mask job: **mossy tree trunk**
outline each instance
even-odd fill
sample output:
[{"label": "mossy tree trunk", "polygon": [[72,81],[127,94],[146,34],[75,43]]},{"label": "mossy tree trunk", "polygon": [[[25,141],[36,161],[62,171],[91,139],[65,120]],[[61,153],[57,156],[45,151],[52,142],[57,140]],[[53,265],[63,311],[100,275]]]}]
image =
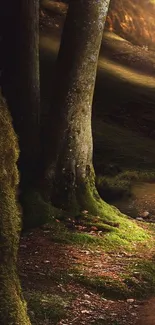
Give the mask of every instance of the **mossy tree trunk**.
[{"label": "mossy tree trunk", "polygon": [[[93,146],[91,121],[92,115],[92,104],[99,52],[102,39],[103,30],[110,0],[103,0],[99,1],[93,0],[73,0],[69,2],[69,7],[62,36],[61,44],[57,61],[57,76],[55,86],[55,94],[53,100],[53,104],[57,112],[59,112],[58,130],[55,136],[55,142],[57,146],[57,151],[56,168],[54,171],[54,179],[52,179],[53,172],[49,163],[47,170],[47,177],[51,177],[52,195],[52,200],[55,205],[67,209],[74,209],[77,211],[81,209],[89,209],[92,213],[97,213],[96,201],[100,202],[100,198],[95,187],[95,176],[92,161]],[[52,147],[51,149],[51,157],[52,155]]]},{"label": "mossy tree trunk", "polygon": [[17,140],[12,126],[11,119],[5,104],[0,95],[0,325],[31,325],[27,315],[26,304],[23,297],[19,280],[16,268],[17,258],[17,254],[19,243],[19,238],[21,226],[20,214],[17,206],[16,197],[17,186],[19,178],[16,164],[18,157],[18,149]]}]

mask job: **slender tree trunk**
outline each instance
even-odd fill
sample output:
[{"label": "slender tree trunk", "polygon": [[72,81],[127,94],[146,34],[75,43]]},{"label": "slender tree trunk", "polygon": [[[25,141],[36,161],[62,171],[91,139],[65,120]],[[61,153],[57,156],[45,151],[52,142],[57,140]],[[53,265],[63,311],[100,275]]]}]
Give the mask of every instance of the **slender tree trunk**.
[{"label": "slender tree trunk", "polygon": [[34,182],[38,176],[39,152],[39,130],[40,108],[40,92],[39,69],[39,0],[21,0],[20,7],[20,22],[19,26],[20,30],[19,39],[19,66],[18,93],[19,99],[20,121],[17,115],[17,122],[16,128],[19,135],[19,140],[21,152],[20,158],[21,166],[21,182]]},{"label": "slender tree trunk", "polygon": [[20,215],[16,200],[16,191],[19,178],[16,164],[18,157],[18,150],[17,139],[13,130],[11,119],[5,104],[0,95],[0,325],[31,325],[27,315],[26,304],[23,298],[20,284],[16,269],[17,255],[21,225]]},{"label": "slender tree trunk", "polygon": [[[92,104],[96,74],[99,51],[102,39],[103,30],[110,0],[103,0],[99,1],[93,0],[70,0],[69,7],[64,28],[60,49],[57,62],[57,76],[55,90],[55,94],[53,100],[54,109],[58,112],[58,130],[55,137],[55,141],[57,148],[57,153],[56,168],[54,176],[52,192],[52,197],[53,203],[66,209],[74,207],[77,211],[82,208],[90,208],[95,214],[96,210],[96,200],[101,201],[95,187],[95,176],[92,161],[93,148],[91,119],[92,111]],[[47,177],[51,178],[52,172],[50,163],[47,170]]]}]

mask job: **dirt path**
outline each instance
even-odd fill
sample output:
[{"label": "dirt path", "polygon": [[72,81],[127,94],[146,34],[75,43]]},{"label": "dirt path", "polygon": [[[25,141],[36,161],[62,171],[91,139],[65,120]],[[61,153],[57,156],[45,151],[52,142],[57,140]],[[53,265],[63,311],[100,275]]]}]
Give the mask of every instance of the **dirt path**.
[{"label": "dirt path", "polygon": [[140,307],[139,314],[139,318],[136,324],[137,325],[155,325],[155,298],[153,298],[148,301],[147,300],[141,309]]}]

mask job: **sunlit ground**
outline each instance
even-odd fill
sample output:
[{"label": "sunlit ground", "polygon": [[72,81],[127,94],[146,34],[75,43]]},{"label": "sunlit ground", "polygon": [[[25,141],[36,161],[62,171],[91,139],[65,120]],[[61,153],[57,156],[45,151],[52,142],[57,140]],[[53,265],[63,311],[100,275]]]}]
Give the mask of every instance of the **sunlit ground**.
[{"label": "sunlit ground", "polygon": [[112,74],[119,79],[123,80],[136,85],[143,86],[150,88],[155,88],[155,78],[138,72],[138,73],[132,69],[122,65],[114,63],[114,62],[104,58],[103,59],[99,59],[98,65],[99,69],[103,69],[103,70],[108,72],[111,74]]},{"label": "sunlit ground", "polygon": [[[139,72],[137,72],[130,68],[121,64],[113,62],[113,61],[108,59],[103,56],[104,52],[102,56],[100,56],[98,64],[98,69],[101,70],[105,71],[114,76],[122,80],[127,81],[130,83],[141,86],[144,86],[148,88],[155,88],[155,77],[150,76]],[[40,48],[48,54],[52,53],[51,54],[55,55],[58,53],[60,42],[59,40],[51,37],[52,36],[46,35],[42,35],[40,38]],[[115,34],[111,33],[107,33],[108,37],[115,40],[124,41],[123,39]]]},{"label": "sunlit ground", "polygon": [[[106,23],[106,29],[113,32],[130,41],[134,44],[142,45],[147,46],[150,48],[154,48],[155,40],[155,22],[154,18],[155,14],[155,0],[143,0],[139,1],[129,0],[124,1],[122,0],[116,2],[115,0],[111,0],[110,3],[109,11]],[[62,2],[53,1],[47,0],[42,0],[42,7],[47,10],[59,15],[62,16],[67,13],[67,5]]]}]

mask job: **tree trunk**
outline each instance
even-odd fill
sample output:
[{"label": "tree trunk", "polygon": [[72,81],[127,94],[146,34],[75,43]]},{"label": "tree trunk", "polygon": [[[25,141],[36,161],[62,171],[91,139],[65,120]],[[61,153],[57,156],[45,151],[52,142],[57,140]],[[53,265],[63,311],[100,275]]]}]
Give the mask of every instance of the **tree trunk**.
[{"label": "tree trunk", "polygon": [[21,225],[20,215],[16,200],[16,191],[19,178],[16,164],[18,157],[18,152],[17,139],[13,130],[11,119],[5,104],[0,95],[0,325],[31,325],[27,315],[26,304],[23,298],[20,284],[16,268],[18,245],[19,247],[19,237]]},{"label": "tree trunk", "polygon": [[25,183],[30,185],[31,182],[35,182],[38,176],[39,163],[39,139],[40,91],[39,68],[39,0],[16,0],[15,5],[10,13],[7,12],[7,8],[2,8],[4,12],[2,45],[4,45],[4,59],[3,59],[5,67],[2,71],[2,81],[3,91],[6,96],[11,112],[16,133],[19,137],[20,153],[19,165],[21,173],[21,183],[25,185]]},{"label": "tree trunk", "polygon": [[23,170],[21,181],[27,182],[35,182],[38,176],[39,162],[39,131],[40,109],[40,92],[39,69],[39,0],[21,0],[21,7],[20,22],[19,26],[20,30],[19,42],[20,46],[19,53],[19,77],[18,81],[19,91],[19,101],[21,112],[19,121],[18,119],[17,131],[19,135],[21,154],[20,158],[22,171]]},{"label": "tree trunk", "polygon": [[[56,168],[54,176],[52,191],[52,199],[54,204],[65,209],[73,209],[78,210],[82,208],[87,209],[91,209],[91,212],[96,213],[98,209],[96,206],[96,199],[100,205],[101,200],[95,187],[95,176],[92,161],[93,146],[92,137],[92,128],[91,124],[92,104],[99,51],[102,39],[103,30],[110,0],[95,1],[97,0],[73,0],[69,2],[69,7],[66,19],[59,53],[57,63],[57,77],[55,85],[55,94],[53,100],[53,104],[56,111],[59,112],[58,131],[55,137],[55,142],[57,146],[57,153]],[[47,177],[51,178],[52,172],[50,165],[47,171]]]}]

